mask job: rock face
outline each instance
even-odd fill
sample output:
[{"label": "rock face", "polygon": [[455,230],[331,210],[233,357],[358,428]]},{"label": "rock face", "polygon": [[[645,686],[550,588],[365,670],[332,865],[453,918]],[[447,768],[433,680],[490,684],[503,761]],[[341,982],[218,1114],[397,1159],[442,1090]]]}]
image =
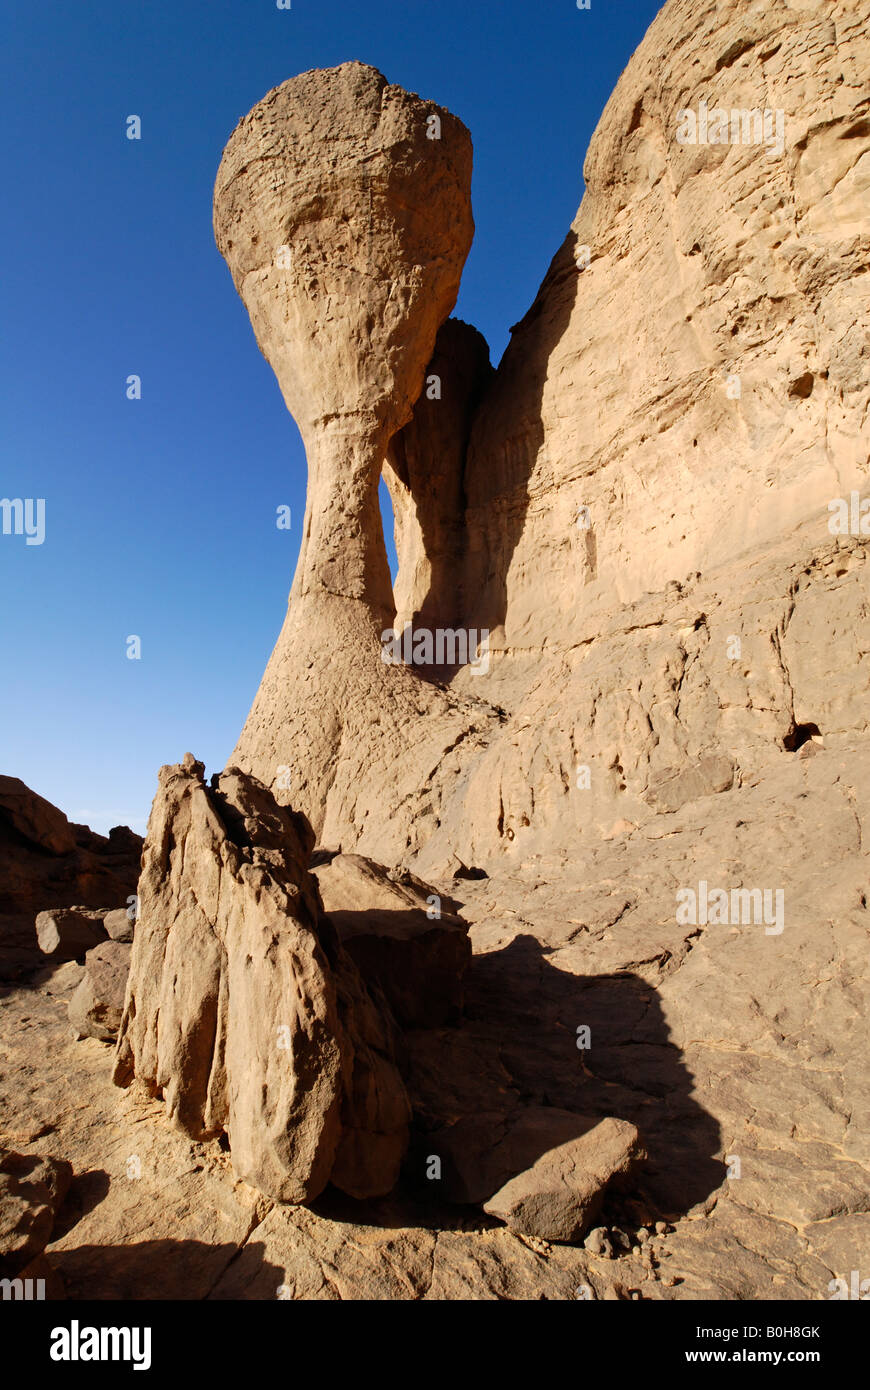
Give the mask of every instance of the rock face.
[{"label": "rock face", "polygon": [[7,828],[11,828],[24,840],[38,846],[53,855],[67,855],[77,847],[74,830],[63,813],[16,778],[0,775],[0,809]]},{"label": "rock face", "polygon": [[384,474],[394,510],[396,551],[400,565],[394,590],[397,630],[408,624],[431,629],[458,627],[461,615],[470,610],[461,588],[466,562],[467,532],[464,522],[464,480],[466,452],[474,413],[493,375],[486,341],[477,330],[460,320],[450,319],[439,329],[432,358],[425,371],[425,389],[415,404],[411,419],[391,442]]},{"label": "rock face", "polygon": [[89,950],[85,959],[84,974],[69,1002],[69,1018],[77,1037],[93,1036],[104,1041],[114,1041],[117,1037],[123,1013],[126,987],[130,963],[131,945],[111,940]]},{"label": "rock face", "polygon": [[293,1202],[312,1200],[330,1182],[354,1196],[370,1196],[393,1187],[407,1140],[408,1101],[393,1058],[393,1024],[379,1010],[320,910],[315,884],[306,870],[314,838],[304,817],[279,807],[265,787],[233,768],[205,787],[202,767],[188,753],[184,765],[164,768],[150,819],[139,888],[140,907],[115,1068],[116,1083],[126,1086],[135,1076],[164,1096],[169,1117],[193,1139],[227,1132],[236,1173],[274,1199]]},{"label": "rock face", "polygon": [[467,923],[450,910],[454,903],[408,872],[392,873],[362,856],[338,854],[328,863],[314,869],[323,905],[342,945],[368,984],[375,983],[382,991],[398,1024],[408,1028],[433,1028],[457,1019],[462,1009],[463,978],[471,957]]},{"label": "rock face", "polygon": [[[442,815],[461,858],[488,865],[491,856],[515,858],[605,834],[618,822],[637,824],[733,783],[727,771],[706,782],[698,770],[730,758],[736,786],[812,725],[839,747],[867,731],[866,625],[864,539],[830,534],[828,503],[866,485],[870,344],[866,330],[868,151],[865,16],[854,2],[723,10],[672,0],[661,11],[623,74],[593,136],[584,166],[586,191],[578,214],[474,419],[465,472],[467,548],[465,623],[491,628],[492,673],[484,692],[514,716]],[[680,143],[683,111],[701,112],[701,103],[739,116],[741,143]],[[768,112],[772,139],[743,144],[742,111]],[[593,773],[587,795],[576,796],[577,765]],[[847,650],[839,634],[854,630],[857,646]]]},{"label": "rock face", "polygon": [[[868,532],[852,499],[867,484],[869,124],[866,17],[856,0],[715,6],[668,0],[623,74],[589,146],[582,207],[494,376],[474,330],[448,322],[470,236],[470,138],[457,120],[357,63],[295,79],[266,96],[232,135],[216,181],[215,235],[305,441],[310,476],[304,538],[285,623],[229,769],[207,790],[199,763],[164,770],[149,830],[115,1078],[128,1088],[108,1142],[117,1175],[138,1143],[150,1145],[140,1205],[111,1192],[81,1221],[99,1258],[62,1236],[57,1253],[74,1289],[104,1279],[105,1251],[141,1240],[141,1209],[170,1240],[182,1228],[207,1248],[191,1286],[215,1297],[510,1298],[622,1297],[820,1300],[865,1262],[870,1218],[870,1088],[858,1037],[868,1010]],[[66,979],[9,999],[9,1045],[29,1079],[10,1116],[29,1143],[43,1133],[58,1077],[26,1035],[33,1009],[58,1047],[67,1039]],[[396,621],[490,631],[490,666],[420,670],[382,662],[381,633]],[[474,948],[460,1026],[411,1029],[400,1044],[392,1021],[449,1016],[450,989],[424,987],[443,950],[461,965],[464,926],[422,926],[429,889],[458,894]],[[19,795],[0,828],[32,857],[71,858],[62,827]],[[375,493],[382,467],[395,499],[400,572],[391,594]],[[63,1135],[90,1169],[104,1162],[76,1094],[62,1112]],[[459,1230],[452,1202],[482,1203],[510,1229]],[[115,1117],[86,1045],[77,1064],[95,1113]],[[410,1096],[415,1116],[403,1187],[361,1211],[343,1202],[391,1189],[406,1145]],[[184,1136],[141,1124],[163,1100]],[[734,142],[696,138],[720,109]],[[579,1240],[590,1221],[601,1221],[584,1250],[517,1242]],[[233,1169],[265,1197],[230,1179],[218,1138],[229,1135]],[[325,852],[311,875],[312,826]]]},{"label": "rock face", "polygon": [[107,838],[68,821],[61,811],[14,777],[0,777],[0,979],[20,978],[43,963],[33,925],[40,911],[82,904],[89,909],[105,908],[106,904],[122,907],[136,888],[142,840],[126,827],[115,827]]}]

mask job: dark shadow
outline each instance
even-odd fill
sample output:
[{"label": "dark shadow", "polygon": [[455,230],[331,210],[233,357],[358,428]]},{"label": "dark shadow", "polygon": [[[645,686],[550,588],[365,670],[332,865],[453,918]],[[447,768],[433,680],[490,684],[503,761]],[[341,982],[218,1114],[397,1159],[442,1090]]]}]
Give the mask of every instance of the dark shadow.
[{"label": "dark shadow", "polygon": [[54,1222],[51,1239],[58,1240],[74,1227],[80,1219],[97,1206],[107,1195],[110,1185],[110,1176],[105,1170],[97,1169],[74,1175]]},{"label": "dark shadow", "polygon": [[797,751],[813,739],[821,740],[821,734],[818,725],[812,722],[797,724],[793,722],[791,728],[782,739],[784,751],[792,752]]},{"label": "dark shadow", "polygon": [[[542,416],[543,396],[551,355],[563,338],[575,306],[584,273],[576,266],[577,234],[570,230],[552,261],[535,300],[523,319],[510,329],[513,336],[478,407],[473,421],[464,469],[465,533],[475,535],[478,545],[465,553],[461,589],[462,626],[495,630],[504,624],[507,605],[507,577],[514,551],[523,532],[530,498],[528,484],[545,437]],[[519,429],[513,437],[505,438],[497,422],[517,418],[517,401],[524,403]],[[594,521],[585,539],[587,555],[595,555]],[[497,458],[483,444],[497,439]],[[499,490],[493,493],[493,477],[499,479]]]},{"label": "dark shadow", "polygon": [[[420,1179],[431,1135],[444,1125],[460,1121],[462,1166],[474,1174],[476,1160],[466,1151],[477,1142],[481,1147],[480,1167],[488,1162],[505,1117],[518,1114],[523,1107],[551,1107],[577,1115],[577,1136],[589,1128],[583,1117],[627,1119],[639,1129],[648,1157],[631,1179],[631,1190],[654,1219],[675,1220],[720,1187],[727,1166],[715,1156],[721,1143],[718,1123],[692,1098],[693,1078],[670,1038],[655,989],[633,973],[579,977],[552,966],[542,945],[532,936],[520,936],[503,950],[474,957],[467,980],[465,1019],[460,1029],[411,1037],[411,1090],[419,1125],[408,1169],[418,1195],[427,1187]],[[523,1150],[526,1167],[552,1144],[546,1141],[534,1152],[534,1135]],[[588,1027],[588,1040],[577,1031]],[[578,1048],[578,1037],[590,1046]]]},{"label": "dark shadow", "polygon": [[253,1240],[240,1248],[236,1243],[210,1244],[194,1240],[157,1239],[126,1245],[87,1245],[65,1250],[49,1249],[45,1252],[53,1269],[61,1276],[68,1300],[201,1300],[209,1297],[235,1299],[278,1299],[278,1290],[284,1283],[284,1270],[265,1261],[265,1246]]},{"label": "dark shadow", "polygon": [[[469,1219],[468,1208],[449,1201],[415,1181],[407,1164],[402,1180],[390,1194],[381,1198],[362,1200],[353,1198],[330,1186],[310,1205],[312,1212],[325,1219],[348,1224],[387,1230],[418,1229],[436,1231],[460,1230]],[[471,1221],[476,1229],[502,1227],[502,1221],[474,1208]]]}]

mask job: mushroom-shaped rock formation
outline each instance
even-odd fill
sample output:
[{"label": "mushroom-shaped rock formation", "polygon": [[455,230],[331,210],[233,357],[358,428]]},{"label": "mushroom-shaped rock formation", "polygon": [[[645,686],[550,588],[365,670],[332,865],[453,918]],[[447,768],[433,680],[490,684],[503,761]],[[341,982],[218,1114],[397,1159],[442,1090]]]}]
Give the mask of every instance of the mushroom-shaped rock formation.
[{"label": "mushroom-shaped rock formation", "polygon": [[[377,488],[390,440],[411,418],[439,330],[454,304],[473,232],[470,198],[471,137],[456,116],[388,83],[373,67],[351,62],[337,68],[306,73],[274,89],[238,125],[227,146],[215,181],[215,237],[305,443],[309,473],[303,540],[286,620],[232,760],[307,814],[325,842],[362,845],[359,831],[367,822],[382,829],[392,810],[401,806],[390,846],[378,835],[380,856],[412,848],[411,837],[425,834],[427,788],[419,773],[419,755],[437,767],[448,750],[493,720],[492,712],[478,700],[456,700],[409,669],[384,663],[381,634],[392,626],[395,610],[380,517]],[[427,724],[410,768],[404,749],[409,724],[421,725]]]}]

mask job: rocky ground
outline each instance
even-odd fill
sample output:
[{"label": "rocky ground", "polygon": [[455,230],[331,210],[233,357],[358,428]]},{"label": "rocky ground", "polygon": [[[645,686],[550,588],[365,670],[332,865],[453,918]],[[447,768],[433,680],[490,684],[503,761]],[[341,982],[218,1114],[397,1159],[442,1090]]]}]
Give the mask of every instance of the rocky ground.
[{"label": "rocky ground", "polygon": [[[778,775],[762,786],[721,793],[598,847],[581,863],[531,861],[510,878],[453,881],[449,886],[472,926],[473,955],[462,1026],[409,1032],[410,1084],[419,1126],[398,1192],[360,1203],[329,1189],[309,1208],[276,1204],[236,1178],[222,1142],[190,1142],[167,1124],[164,1105],[136,1085],[122,1093],[111,1083],[112,1047],[92,1037],[76,1042],[66,1009],[84,969],[73,961],[42,969],[29,983],[5,988],[0,1007],[5,1105],[1,1143],[20,1152],[66,1158],[75,1172],[46,1253],[70,1297],[563,1298],[827,1298],[830,1281],[860,1267],[867,1243],[870,1184],[866,1151],[866,1074],[858,1042],[866,1009],[866,874],[858,846],[867,844],[867,753],[858,749],[834,755],[784,752]],[[649,1156],[626,1193],[610,1195],[586,1249],[516,1235],[481,1210],[434,1201],[421,1177],[433,1116],[473,1117],[464,1142],[472,1154],[481,1141],[473,1118],[516,1102],[624,1118],[639,1126]],[[765,934],[764,926],[677,925],[673,885],[706,875],[711,886],[737,870],[754,882],[764,825],[788,846],[787,900],[791,909],[781,936]],[[824,901],[828,924],[798,905]],[[847,874],[841,864],[845,846],[857,857]],[[711,857],[699,865],[695,846],[707,842]],[[853,1087],[844,1100],[841,1055]],[[581,1027],[589,1027],[588,1047],[577,1047]]]}]

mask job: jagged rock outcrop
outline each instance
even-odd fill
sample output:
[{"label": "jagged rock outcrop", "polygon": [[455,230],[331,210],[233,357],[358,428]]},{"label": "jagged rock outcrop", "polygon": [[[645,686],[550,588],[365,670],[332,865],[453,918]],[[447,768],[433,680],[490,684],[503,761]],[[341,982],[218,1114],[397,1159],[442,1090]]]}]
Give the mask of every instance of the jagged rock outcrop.
[{"label": "jagged rock outcrop", "polygon": [[394,1058],[394,1026],[388,1012],[380,1010],[320,910],[315,884],[307,870],[314,837],[304,817],[278,806],[270,792],[254,779],[231,768],[205,787],[202,766],[188,754],[183,765],[164,767],[148,826],[139,891],[140,906],[115,1066],[115,1081],[125,1087],[136,1077],[165,1098],[168,1117],[194,1139],[226,1132],[237,1174],[277,1201],[311,1201],[329,1182],[357,1197],[387,1192],[394,1184],[406,1143],[410,1107]]},{"label": "jagged rock outcrop", "polygon": [[74,828],[60,810],[31,790],[20,779],[0,775],[0,813],[7,829],[16,832],[23,840],[41,848],[53,855],[67,855],[75,850],[77,842]]},{"label": "jagged rock outcrop", "polygon": [[0,979],[20,978],[43,963],[34,929],[36,916],[44,910],[80,904],[89,909],[124,906],[136,890],[142,839],[126,827],[114,827],[107,838],[84,826],[72,824],[62,812],[15,777],[0,778]]}]

